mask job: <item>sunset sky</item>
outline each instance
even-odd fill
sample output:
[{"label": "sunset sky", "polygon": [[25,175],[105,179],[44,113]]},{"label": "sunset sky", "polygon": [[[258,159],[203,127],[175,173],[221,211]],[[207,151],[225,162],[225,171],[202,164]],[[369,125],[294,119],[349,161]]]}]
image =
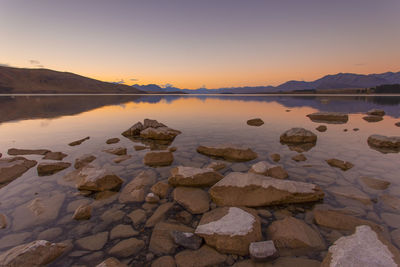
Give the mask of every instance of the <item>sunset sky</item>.
[{"label": "sunset sky", "polygon": [[181,88],[197,88],[204,85],[208,88],[239,86],[276,85],[289,80],[314,80],[324,75],[345,72],[366,74],[400,70],[400,0],[337,0],[333,1],[311,0],[164,0],[154,1],[110,0],[0,0],[0,65],[35,68],[41,67],[62,71],[67,71],[106,81],[124,80],[127,84],[169,83]]}]

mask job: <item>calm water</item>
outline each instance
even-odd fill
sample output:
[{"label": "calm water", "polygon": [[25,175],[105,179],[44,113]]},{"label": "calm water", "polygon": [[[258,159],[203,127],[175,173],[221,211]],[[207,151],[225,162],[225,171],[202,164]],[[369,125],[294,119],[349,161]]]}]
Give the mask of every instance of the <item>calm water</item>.
[{"label": "calm water", "polygon": [[[400,218],[395,222],[382,219],[381,213],[387,212],[378,198],[384,193],[400,197],[400,179],[399,175],[400,153],[383,154],[370,148],[366,141],[370,134],[400,135],[400,128],[394,125],[400,118],[400,97],[368,96],[184,96],[32,96],[4,97],[0,99],[0,152],[5,157],[9,148],[44,148],[69,154],[63,161],[72,162],[78,157],[89,152],[97,157],[95,164],[102,165],[112,170],[127,182],[147,167],[142,164],[143,157],[148,151],[134,151],[133,142],[121,136],[122,132],[138,121],[148,118],[155,119],[183,132],[171,144],[179,149],[174,154],[175,159],[172,166],[180,165],[202,167],[207,165],[213,160],[195,152],[199,144],[232,143],[250,147],[259,154],[258,159],[244,163],[228,163],[229,167],[224,172],[248,170],[252,164],[261,160],[269,160],[269,154],[279,153],[282,159],[280,163],[289,173],[289,179],[317,183],[327,192],[323,202],[337,208],[346,208],[362,218],[366,218],[385,226],[389,233],[400,226]],[[121,239],[109,240],[101,251],[85,251],[75,246],[75,240],[100,232],[110,231],[115,225],[131,223],[126,215],[143,204],[121,205],[115,196],[100,200],[79,196],[76,189],[63,180],[64,175],[71,171],[73,167],[52,176],[38,177],[35,167],[0,190],[0,213],[6,214],[9,224],[6,229],[0,229],[0,251],[37,239],[44,230],[49,229],[46,233],[49,241],[59,242],[67,240],[74,245],[73,249],[53,265],[89,264],[91,266],[108,257],[107,250]],[[298,153],[279,143],[279,135],[293,127],[305,127],[318,135],[317,145],[303,154],[308,158],[306,162],[295,162],[290,158]],[[52,218],[44,221],[31,221],[22,224],[26,215],[22,208],[37,197],[45,200],[50,198],[55,210]],[[327,124],[328,131],[321,133],[314,129],[320,124],[307,119],[306,115],[317,111],[337,111],[349,113],[349,121],[345,124]],[[329,193],[329,189],[339,185],[358,189],[370,196],[374,201],[372,205],[365,205],[358,201],[345,198],[338,198]],[[80,203],[93,202],[94,209],[90,221],[78,222],[72,220],[73,211]],[[383,191],[368,190],[359,180],[359,176],[368,176],[382,179],[391,182],[389,188]],[[125,146],[132,158],[119,164],[112,163],[113,156],[101,151],[112,146]],[[382,122],[370,123],[363,120],[364,113],[373,108],[384,109],[387,114]],[[352,162],[355,167],[345,172],[327,165],[324,160],[332,157]],[[143,250],[137,257],[125,259],[127,263],[140,264],[146,261],[147,250]],[[266,123],[260,127],[251,127],[246,124],[247,119],[260,117]],[[170,167],[156,168],[159,181],[168,178]],[[70,147],[67,143],[87,136],[91,138],[80,146]],[[151,233],[140,228],[137,238],[142,239],[148,244]],[[114,145],[106,145],[105,140],[118,136],[122,141]],[[295,217],[303,219],[312,206],[306,206],[306,212],[295,212]],[[123,215],[109,218],[103,212],[118,211]],[[326,229],[319,229],[330,246],[329,233]],[[40,156],[25,156],[43,162]],[[317,254],[311,256],[321,260],[323,255]],[[194,216],[193,222],[199,221],[200,216]],[[282,207],[267,208],[273,211]],[[263,222],[264,230],[269,222]]]}]

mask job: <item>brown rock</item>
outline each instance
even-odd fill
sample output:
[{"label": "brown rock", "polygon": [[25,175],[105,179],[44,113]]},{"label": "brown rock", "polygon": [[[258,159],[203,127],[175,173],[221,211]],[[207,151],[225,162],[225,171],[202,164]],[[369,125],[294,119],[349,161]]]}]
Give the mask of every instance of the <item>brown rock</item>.
[{"label": "brown rock", "polygon": [[116,163],[120,163],[129,159],[133,156],[130,155],[124,155],[120,156],[116,158],[113,159],[113,162]]},{"label": "brown rock", "polygon": [[65,169],[70,167],[71,165],[71,163],[65,162],[57,162],[53,163],[40,163],[37,167],[37,171],[39,176],[45,176],[52,175]]},{"label": "brown rock", "polygon": [[379,190],[383,190],[387,189],[390,184],[390,182],[370,177],[362,176],[364,177],[360,177],[361,182],[366,186],[372,189]]},{"label": "brown rock", "polygon": [[79,171],[77,175],[77,188],[80,190],[99,191],[118,190],[123,182],[123,180],[116,175],[109,171],[105,169],[97,169],[90,166],[86,166]]},{"label": "brown rock", "polygon": [[264,121],[263,120],[259,118],[254,118],[256,119],[251,119],[247,121],[247,124],[251,126],[260,126],[264,124]]},{"label": "brown rock", "polygon": [[364,116],[363,119],[368,122],[378,122],[383,120],[383,117],[382,116],[368,115],[369,116]]},{"label": "brown rock", "polygon": [[297,162],[305,161],[308,159],[302,154],[298,154],[294,156],[293,155],[292,160],[293,160]]},{"label": "brown rock", "polygon": [[124,258],[136,254],[140,251],[145,247],[145,244],[143,240],[140,240],[135,238],[132,238],[121,241],[111,248],[108,252],[110,255],[114,255],[118,257]]},{"label": "brown rock", "polygon": [[337,124],[346,123],[348,120],[348,116],[347,114],[332,112],[315,112],[317,113],[308,114],[307,117],[309,117],[313,122],[326,123],[330,123]]},{"label": "brown rock", "polygon": [[181,134],[181,132],[177,130],[166,127],[160,127],[156,128],[148,128],[140,132],[140,137],[147,139],[158,140],[163,140],[170,141],[174,140],[177,135]]},{"label": "brown rock", "polygon": [[46,153],[44,157],[43,158],[43,159],[50,160],[62,160],[69,155],[66,154],[61,152],[49,152],[47,153]]},{"label": "brown rock", "polygon": [[161,181],[159,181],[150,188],[151,192],[152,192],[157,195],[161,198],[165,198],[167,196],[170,189],[171,188],[169,184],[165,182]]},{"label": "brown rock", "polygon": [[106,144],[114,144],[119,142],[121,140],[118,138],[110,138],[112,139],[108,139],[106,142]]},{"label": "brown rock", "polygon": [[386,194],[382,194],[379,199],[385,209],[398,212],[400,211],[400,198],[397,197],[392,195]]},{"label": "brown rock", "polygon": [[236,161],[249,161],[255,159],[259,155],[249,148],[240,147],[232,145],[219,145],[217,146],[200,146],[197,148],[197,152],[205,155],[210,156],[224,158],[225,160]]},{"label": "brown rock", "polygon": [[320,132],[324,132],[327,131],[327,126],[323,125],[321,125],[317,127],[316,130]]},{"label": "brown rock", "polygon": [[145,198],[145,201],[148,203],[158,203],[160,201],[160,197],[159,199],[158,195],[155,194],[151,192],[147,194]]},{"label": "brown rock", "polygon": [[144,164],[153,167],[163,166],[167,166],[171,165],[174,159],[173,154],[170,152],[149,152],[145,155],[144,160]]},{"label": "brown rock", "polygon": [[108,232],[103,232],[99,233],[76,240],[76,244],[81,248],[85,250],[89,250],[93,251],[102,249],[106,243],[108,239]]},{"label": "brown rock", "polygon": [[143,171],[138,175],[129,183],[123,188],[120,194],[119,198],[119,202],[123,203],[134,202],[143,202],[145,199],[145,197],[149,191],[150,187],[156,182],[156,173],[151,170]]},{"label": "brown rock", "polygon": [[114,148],[111,148],[103,150],[105,152],[116,155],[120,156],[128,154],[127,153],[127,149],[124,147],[118,147]]},{"label": "brown rock", "polygon": [[163,256],[158,258],[152,263],[151,267],[176,267],[175,261],[173,257],[171,256]]},{"label": "brown rock", "polygon": [[369,110],[367,113],[368,115],[383,116],[385,115],[385,111],[384,110],[376,109],[371,109],[373,110]]},{"label": "brown rock", "polygon": [[135,124],[127,130],[122,133],[123,136],[128,137],[136,136],[140,135],[140,133],[144,128],[143,124],[140,122],[138,122]]},{"label": "brown rock", "polygon": [[74,165],[75,169],[79,169],[87,165],[96,159],[96,157],[92,155],[88,154],[86,154],[80,157],[75,160],[75,164]]},{"label": "brown rock", "polygon": [[396,153],[400,151],[400,137],[397,136],[389,137],[381,135],[372,135],[368,137],[368,143],[370,147],[376,149],[381,152],[386,153]]},{"label": "brown rock", "polygon": [[131,225],[125,225],[121,224],[116,226],[111,230],[110,234],[110,238],[111,240],[119,238],[125,238],[135,236],[139,234],[139,232],[134,230]]},{"label": "brown rock", "polygon": [[85,205],[80,205],[75,211],[73,217],[73,219],[78,220],[89,220],[91,217],[92,206],[91,205],[83,204]]},{"label": "brown rock", "polygon": [[115,258],[111,257],[109,258],[97,265],[95,266],[98,267],[128,267],[127,265],[122,263],[118,260]]},{"label": "brown rock", "polygon": [[218,253],[217,251],[210,247],[204,244],[200,249],[196,250],[185,250],[175,255],[176,263],[178,267],[199,267],[214,266],[218,266],[222,264],[226,261],[227,256],[223,254]]},{"label": "brown rock", "polygon": [[172,208],[174,204],[170,202],[168,202],[161,205],[157,208],[153,214],[146,222],[145,227],[152,227],[156,225],[159,222],[165,219],[166,213]]},{"label": "brown rock", "polygon": [[275,153],[270,155],[271,159],[275,162],[279,162],[281,158],[281,156],[279,154]]},{"label": "brown rock", "polygon": [[275,165],[271,164],[266,161],[261,161],[253,165],[249,171],[250,172],[263,175],[268,176],[279,179],[285,179],[288,177],[288,173],[284,170],[282,166]]},{"label": "brown rock", "polygon": [[209,210],[209,204],[210,200],[207,192],[203,190],[198,188],[188,187],[177,187],[173,192],[173,197],[175,201],[181,205],[191,213],[194,214],[201,214]]},{"label": "brown rock", "polygon": [[139,151],[143,150],[147,148],[146,146],[139,145],[135,145],[134,147],[135,151]]},{"label": "brown rock", "polygon": [[144,210],[140,209],[135,209],[137,210],[132,211],[128,216],[132,221],[134,225],[138,225],[142,223],[146,220],[146,212]]},{"label": "brown rock", "polygon": [[7,217],[2,213],[0,213],[0,229],[3,229],[7,227]]},{"label": "brown rock", "polygon": [[400,122],[396,122],[395,125],[395,126],[400,127]]},{"label": "brown rock", "polygon": [[279,258],[271,262],[262,263],[256,262],[249,260],[245,260],[237,263],[232,266],[234,267],[294,267],[292,266],[301,267],[320,267],[320,261],[305,258],[295,257],[279,257]]},{"label": "brown rock", "polygon": [[346,171],[350,169],[355,166],[352,163],[343,161],[341,160],[332,158],[332,159],[325,160],[330,166],[334,167],[339,168],[344,171]]},{"label": "brown rock", "polygon": [[10,148],[7,153],[14,156],[17,155],[45,155],[51,151],[47,149],[33,149],[35,150],[27,149],[22,149]]},{"label": "brown rock", "polygon": [[90,137],[86,137],[84,138],[79,140],[69,143],[69,146],[76,146],[81,144],[85,141],[90,139]]},{"label": "brown rock", "polygon": [[317,139],[317,136],[313,133],[303,128],[292,128],[283,133],[280,137],[281,144],[282,143],[296,144],[309,143],[316,143]]},{"label": "brown rock", "polygon": [[250,255],[252,260],[260,262],[269,260],[277,258],[279,254],[275,247],[274,242],[271,240],[267,240],[269,241],[255,242],[251,243],[249,247],[249,249]]},{"label": "brown rock", "polygon": [[186,167],[182,166],[178,166],[171,170],[171,175],[168,180],[169,184],[176,186],[181,186],[206,187],[211,186],[223,178],[223,175],[211,169],[205,168]]},{"label": "brown rock", "polygon": [[2,184],[6,184],[14,180],[19,177],[31,168],[35,166],[37,162],[33,160],[27,160],[26,158],[22,157],[14,157],[12,158],[4,158],[0,159],[0,185]]}]

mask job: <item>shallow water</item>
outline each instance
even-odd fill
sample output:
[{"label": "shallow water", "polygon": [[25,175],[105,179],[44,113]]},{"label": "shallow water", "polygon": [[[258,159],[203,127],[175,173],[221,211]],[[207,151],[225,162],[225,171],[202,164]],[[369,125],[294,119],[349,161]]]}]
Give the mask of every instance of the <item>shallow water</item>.
[{"label": "shallow water", "polygon": [[[6,157],[8,148],[44,148],[69,154],[63,161],[74,163],[76,157],[89,153],[97,157],[94,164],[107,167],[124,179],[126,184],[143,170],[152,168],[142,165],[143,157],[149,150],[135,151],[132,146],[136,144],[120,134],[135,123],[146,118],[156,119],[172,128],[183,131],[171,145],[177,147],[172,166],[152,169],[157,171],[159,180],[167,179],[171,168],[178,165],[204,167],[214,160],[197,153],[196,149],[199,144],[231,143],[251,147],[258,155],[258,159],[243,163],[230,163],[223,172],[240,171],[246,172],[252,164],[261,160],[270,160],[269,155],[278,152],[281,156],[280,164],[289,172],[289,179],[319,184],[326,193],[323,203],[353,211],[359,217],[368,219],[386,227],[389,233],[400,226],[400,221],[388,221],[381,218],[381,214],[387,211],[378,198],[384,193],[400,197],[400,182],[399,177],[400,153],[384,154],[369,147],[366,140],[370,134],[400,136],[400,127],[394,126],[400,119],[400,97],[385,96],[175,96],[4,96],[0,97],[0,152]],[[120,204],[115,195],[103,200],[97,200],[78,195],[76,188],[63,182],[63,178],[73,167],[51,176],[37,177],[36,168],[32,168],[22,176],[0,189],[0,213],[6,214],[9,224],[6,229],[0,229],[0,251],[37,239],[46,228],[58,233],[48,241],[58,242],[68,240],[74,245],[73,249],[52,265],[57,266],[68,266],[74,264],[88,264],[92,266],[109,257],[106,251],[120,240],[108,240],[101,251],[85,251],[76,247],[75,240],[97,233],[108,231],[118,224],[130,224],[130,220],[126,215],[143,204]],[[293,127],[305,127],[319,136],[316,146],[304,153],[308,161],[296,162],[290,158],[298,153],[279,143],[279,135]],[[38,197],[42,199],[53,198],[58,199],[59,211],[51,220],[35,225],[24,223],[24,214],[17,209]],[[337,111],[349,113],[349,121],[345,124],[327,124],[328,131],[320,133],[314,129],[322,123],[312,122],[306,115],[317,111]],[[369,195],[374,201],[372,205],[366,205],[358,201],[342,197],[336,197],[328,191],[336,185],[354,187]],[[90,221],[73,221],[72,216],[77,204],[92,201],[94,208]],[[388,181],[392,184],[384,191],[370,190],[361,184],[359,176],[368,176]],[[119,164],[111,162],[115,156],[102,152],[104,148],[125,146],[132,158]],[[386,113],[383,121],[372,123],[362,120],[365,112],[373,108],[385,109]],[[335,158],[352,162],[355,166],[346,172],[330,167],[324,159]],[[143,265],[148,252],[145,248],[135,257],[125,259],[126,263]],[[303,205],[293,212],[297,218],[304,219],[308,210],[312,209],[312,205]],[[137,238],[144,240],[148,246],[151,231],[140,226]],[[246,125],[246,120],[258,117],[266,123],[259,128]],[[79,146],[71,147],[67,144],[90,135],[90,139]],[[118,144],[106,145],[105,140],[118,136],[121,140]],[[103,216],[104,212],[116,211],[122,216]],[[43,161],[40,156],[26,156],[26,158]],[[321,260],[323,255],[318,253],[309,256]],[[330,233],[325,229],[319,229],[325,238]],[[193,222],[198,222],[201,216],[193,216]],[[269,222],[263,221],[263,233]],[[282,207],[266,208],[273,211]],[[332,243],[326,238],[327,245]]]}]

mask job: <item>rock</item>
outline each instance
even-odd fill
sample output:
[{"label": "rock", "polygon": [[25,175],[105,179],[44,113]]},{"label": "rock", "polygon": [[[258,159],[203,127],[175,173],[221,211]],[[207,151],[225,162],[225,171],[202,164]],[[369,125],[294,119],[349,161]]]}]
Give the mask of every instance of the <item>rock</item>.
[{"label": "rock", "polygon": [[249,244],[253,242],[260,241],[262,238],[260,220],[254,211],[246,210],[234,207],[225,207],[221,208],[217,208],[204,214],[201,219],[200,222],[195,231],[196,234],[204,238],[207,245],[214,247],[220,252],[225,253],[229,253],[241,255],[248,255],[249,251]]},{"label": "rock", "polygon": [[47,149],[33,149],[35,150],[27,149],[22,149],[10,148],[7,153],[10,155],[16,156],[17,155],[45,155],[51,151]]},{"label": "rock", "polygon": [[165,166],[167,166],[171,165],[174,159],[172,152],[149,152],[145,155],[144,160],[144,164],[152,167]]},{"label": "rock", "polygon": [[118,257],[122,257],[122,258],[137,254],[140,251],[145,247],[145,244],[143,240],[140,240],[135,238],[131,238],[122,241],[118,243],[109,250],[108,252],[110,255],[114,255]]},{"label": "rock", "polygon": [[53,163],[40,163],[37,167],[37,171],[39,176],[45,176],[52,175],[65,169],[70,167],[71,165],[71,163],[65,162],[57,162]]},{"label": "rock", "polygon": [[85,141],[90,139],[90,137],[86,137],[84,138],[79,140],[69,143],[69,146],[76,146],[81,144]]},{"label": "rock", "polygon": [[295,257],[279,257],[279,258],[271,262],[264,263],[254,262],[250,260],[245,260],[237,263],[232,266],[234,267],[294,267],[292,266],[301,267],[320,267],[320,261],[305,258]]},{"label": "rock", "polygon": [[177,246],[173,240],[170,233],[173,231],[189,232],[193,232],[193,229],[186,226],[175,223],[159,222],[161,223],[156,224],[152,232],[150,241],[149,246],[149,250],[157,255],[164,254],[173,254]]},{"label": "rock", "polygon": [[147,148],[146,146],[139,145],[135,145],[134,147],[135,151],[139,151],[143,150]]},{"label": "rock", "polygon": [[382,180],[365,176],[360,177],[360,179],[363,184],[364,185],[372,189],[379,190],[383,190],[387,189],[390,184],[391,183],[383,180]]},{"label": "rock", "polygon": [[151,170],[143,171],[124,187],[121,192],[119,198],[119,203],[138,202],[143,202],[145,199],[145,197],[149,191],[150,187],[156,182],[156,173]]},{"label": "rock", "polygon": [[78,220],[89,220],[91,217],[92,206],[90,205],[80,205],[75,211],[73,217],[73,219]]},{"label": "rock", "polygon": [[0,249],[2,250],[6,248],[13,247],[21,244],[25,242],[31,235],[32,234],[28,232],[24,232],[22,233],[12,234],[6,235],[0,238]]},{"label": "rock", "polygon": [[107,140],[106,143],[107,144],[114,144],[119,142],[121,140],[118,138],[111,138]]},{"label": "rock", "polygon": [[113,208],[115,209],[106,209],[106,211],[101,215],[101,219],[107,223],[111,223],[112,222],[121,220],[125,215],[125,214],[126,213],[121,210],[117,209]]},{"label": "rock", "polygon": [[308,159],[302,154],[298,154],[294,156],[293,155],[292,160],[293,160],[297,162],[305,161]]},{"label": "rock", "polygon": [[127,153],[127,149],[124,147],[118,147],[114,148],[111,148],[103,150],[103,151],[108,153],[111,154],[117,155],[119,156],[126,155]]},{"label": "rock", "polygon": [[176,267],[175,261],[173,257],[171,256],[164,256],[160,257],[154,261],[153,262],[151,266],[152,267]]},{"label": "rock", "polygon": [[140,133],[144,128],[143,124],[140,122],[138,122],[135,124],[127,130],[121,134],[124,136],[127,137],[137,136],[141,134]]},{"label": "rock", "polygon": [[191,213],[188,212],[184,210],[176,214],[176,219],[180,222],[181,222],[185,224],[189,224],[192,220],[193,216],[192,217]]},{"label": "rock", "polygon": [[181,205],[191,213],[194,214],[201,214],[209,210],[209,204],[210,200],[207,192],[203,190],[198,188],[188,187],[177,187],[173,192],[173,197],[175,201]]},{"label": "rock", "polygon": [[323,125],[321,125],[317,127],[316,130],[320,132],[324,132],[327,131],[327,126]]},{"label": "rock", "polygon": [[368,122],[378,122],[383,120],[383,117],[381,116],[367,115],[369,116],[364,116],[363,119]]},{"label": "rock", "polygon": [[142,223],[146,220],[146,212],[144,210],[140,209],[135,209],[137,210],[132,211],[128,216],[132,221],[134,225],[138,225]]},{"label": "rock", "polygon": [[217,146],[200,146],[197,148],[197,152],[204,155],[216,157],[223,158],[226,160],[235,161],[249,161],[255,159],[259,155],[249,148],[242,147],[231,145],[219,145]]},{"label": "rock", "polygon": [[381,215],[380,215],[383,221],[389,226],[395,228],[400,228],[400,216],[399,214],[384,212],[385,213],[381,213]]},{"label": "rock", "polygon": [[389,210],[399,212],[400,210],[400,198],[397,197],[392,195],[384,194],[382,195],[381,195],[379,199],[381,203],[382,203],[384,208]]},{"label": "rock", "polygon": [[270,155],[271,159],[275,162],[279,162],[281,158],[281,156],[279,154],[275,153]]},{"label": "rock", "polygon": [[151,192],[152,193],[148,193],[145,198],[145,201],[149,203],[157,203],[161,200],[160,199],[158,196]]},{"label": "rock", "polygon": [[348,115],[347,114],[332,112],[315,112],[317,113],[308,114],[307,117],[308,117],[314,122],[324,123],[329,123],[338,124],[347,123],[348,119]]},{"label": "rock", "polygon": [[400,151],[400,137],[397,136],[389,137],[381,135],[372,135],[368,137],[368,143],[370,147],[376,149],[381,152],[386,153],[395,153]]},{"label": "rock", "polygon": [[205,168],[212,169],[215,171],[218,171],[223,169],[226,168],[226,164],[222,162],[212,162]]},{"label": "rock", "polygon": [[169,184],[162,181],[159,181],[150,188],[150,191],[157,195],[161,198],[163,198],[167,197],[170,188],[171,188]]},{"label": "rock", "polygon": [[266,261],[277,258],[279,256],[279,252],[276,249],[273,241],[271,240],[267,240],[269,241],[256,242],[250,243],[249,250],[250,255],[252,260],[255,261]]},{"label": "rock", "polygon": [[86,166],[81,169],[77,174],[77,187],[79,190],[83,190],[96,191],[94,192],[113,190],[118,190],[123,182],[123,180],[116,175],[109,171],[105,169],[98,169],[90,166]]},{"label": "rock", "polygon": [[166,127],[160,127],[156,128],[148,128],[140,132],[140,137],[147,139],[158,140],[163,140],[170,141],[174,140],[177,135],[181,134],[181,132],[177,130]]},{"label": "rock", "polygon": [[75,160],[75,164],[74,165],[75,169],[79,169],[87,165],[96,159],[96,157],[92,155],[88,154],[86,154],[80,157]]},{"label": "rock", "polygon": [[281,204],[298,203],[316,201],[323,199],[324,195],[323,191],[317,186],[313,184],[294,181],[276,179],[251,173],[238,173],[232,172],[212,187],[209,191],[211,198],[217,205],[224,206],[245,206],[252,207],[274,205]]},{"label": "rock", "polygon": [[76,240],[76,244],[81,248],[87,250],[95,251],[97,250],[101,250],[104,246],[106,243],[108,239],[108,232],[102,232],[94,235],[89,236]]},{"label": "rock", "polygon": [[27,160],[26,158],[22,157],[15,157],[11,158],[4,158],[0,159],[0,185],[2,184],[6,184],[14,180],[19,177],[37,164],[37,161],[33,160]]},{"label": "rock", "polygon": [[62,228],[58,227],[54,227],[41,232],[39,234],[37,237],[37,239],[44,240],[52,240],[57,238],[62,235],[63,231]]},{"label": "rock", "polygon": [[154,128],[165,127],[167,126],[162,123],[160,123],[156,120],[148,119],[144,119],[144,126],[143,128],[145,129],[150,128]]},{"label": "rock", "polygon": [[285,179],[288,177],[288,173],[280,166],[271,164],[266,161],[261,161],[253,165],[249,171],[250,172],[271,177],[281,179]]},{"label": "rock", "polygon": [[194,251],[192,250],[185,250],[175,255],[176,263],[178,267],[199,267],[216,266],[220,266],[226,261],[227,257],[226,255],[218,253],[218,252],[208,246],[204,245],[199,249]]},{"label": "rock", "polygon": [[171,236],[175,243],[185,248],[190,249],[196,250],[199,249],[202,243],[202,238],[190,232],[171,231]]},{"label": "rock", "polygon": [[333,186],[326,189],[330,192],[335,195],[348,198],[362,202],[362,203],[367,205],[372,203],[370,198],[368,195],[356,188],[351,186]]},{"label": "rock", "polygon": [[316,143],[317,139],[317,136],[313,133],[303,128],[292,128],[283,133],[280,137],[280,139],[281,143],[288,144],[286,143],[293,144],[312,143]]},{"label": "rock", "polygon": [[324,160],[332,167],[340,168],[341,170],[346,171],[350,169],[355,166],[352,163],[343,161],[342,160],[331,158],[333,159]]},{"label": "rock", "polygon": [[113,159],[113,162],[116,163],[120,163],[131,158],[133,156],[129,155],[123,155],[118,157]]},{"label": "rock", "polygon": [[400,122],[396,122],[395,125],[395,126],[400,127]]},{"label": "rock", "polygon": [[314,219],[317,224],[326,227],[339,230],[354,231],[357,226],[362,225],[368,225],[376,231],[383,231],[382,227],[372,222],[366,220],[360,219],[350,215],[344,214],[343,212],[328,210],[314,210]]},{"label": "rock", "polygon": [[369,226],[364,225],[357,227],[355,233],[352,235],[339,238],[329,249],[328,253],[324,259],[321,266],[325,267],[330,266],[362,266],[366,267],[373,266],[398,266],[400,263],[400,255],[398,250],[380,235],[373,231]]},{"label": "rock", "polygon": [[49,152],[47,153],[46,153],[44,157],[43,158],[43,159],[50,160],[62,160],[69,155],[66,154],[61,152]]},{"label": "rock", "polygon": [[46,265],[50,263],[59,257],[66,249],[68,245],[61,243],[52,243],[45,240],[37,240],[30,243],[18,246],[11,249],[5,252],[0,255],[0,266],[14,267],[21,266],[42,266]]},{"label": "rock", "polygon": [[7,227],[7,217],[2,213],[0,213],[0,229],[3,229]]},{"label": "rock", "polygon": [[247,124],[251,126],[260,126],[264,124],[264,121],[263,120],[259,118],[254,118],[256,119],[251,119],[247,121]]},{"label": "rock", "polygon": [[109,258],[97,265],[95,266],[98,267],[129,267],[126,264],[122,263],[118,260],[115,258],[111,257]]},{"label": "rock", "polygon": [[152,227],[164,219],[167,212],[172,208],[174,204],[170,202],[168,202],[161,205],[157,208],[153,214],[146,222],[145,227]]},{"label": "rock", "polygon": [[177,147],[171,147],[167,150],[171,152],[176,152],[177,151]]},{"label": "rock", "polygon": [[280,251],[289,250],[306,250],[310,249],[317,250],[321,250],[325,249],[325,244],[320,234],[304,222],[293,217],[286,217],[286,218],[272,222],[267,229],[267,233],[269,238],[273,241],[275,245]]},{"label": "rock", "polygon": [[384,110],[376,109],[371,109],[373,110],[369,110],[367,113],[367,115],[383,116],[385,115],[385,111]]},{"label": "rock", "polygon": [[211,186],[219,181],[224,177],[220,173],[216,172],[212,169],[179,166],[171,169],[171,175],[168,180],[169,184],[176,186],[183,186],[206,187]]},{"label": "rock", "polygon": [[110,235],[110,240],[116,239],[119,238],[125,238],[134,236],[139,234],[140,233],[136,231],[129,225],[125,225],[121,224],[116,226],[111,230]]}]

